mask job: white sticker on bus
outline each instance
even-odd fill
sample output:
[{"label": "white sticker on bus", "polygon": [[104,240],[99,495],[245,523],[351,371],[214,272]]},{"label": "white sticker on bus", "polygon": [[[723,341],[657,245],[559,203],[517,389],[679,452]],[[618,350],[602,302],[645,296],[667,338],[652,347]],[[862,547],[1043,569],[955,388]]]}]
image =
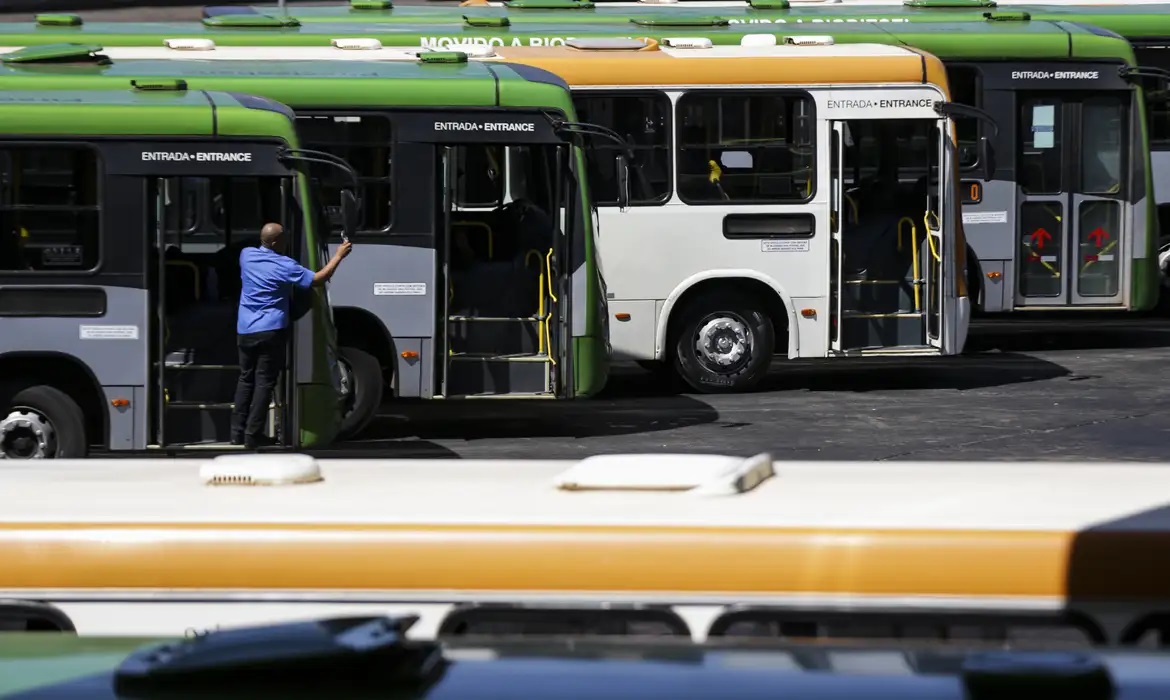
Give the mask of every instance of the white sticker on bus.
[{"label": "white sticker on bus", "polygon": [[124,326],[116,325],[81,325],[79,328],[79,339],[107,340],[135,340],[139,339],[139,327],[135,325]]},{"label": "white sticker on bus", "polygon": [[761,240],[761,252],[808,252],[810,249],[810,241],[806,240]]},{"label": "white sticker on bus", "polygon": [[979,211],[975,212],[963,212],[962,217],[963,224],[980,224],[1007,223],[1008,217],[1006,211]]},{"label": "white sticker on bus", "polygon": [[427,292],[427,285],[424,281],[417,283],[374,283],[373,292],[375,296],[425,296]]}]

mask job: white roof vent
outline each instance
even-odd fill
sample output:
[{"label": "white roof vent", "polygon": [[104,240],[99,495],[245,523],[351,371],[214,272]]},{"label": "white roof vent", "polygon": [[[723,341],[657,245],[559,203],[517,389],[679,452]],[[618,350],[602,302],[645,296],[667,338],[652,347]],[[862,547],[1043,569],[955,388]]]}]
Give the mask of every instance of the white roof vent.
[{"label": "white roof vent", "polygon": [[683,491],[696,495],[733,495],[748,492],[775,474],[771,454],[763,453],[747,459],[720,455],[636,454],[595,456],[584,459],[558,476],[555,482],[557,489],[573,491],[596,490],[619,491]]},{"label": "white roof vent", "polygon": [[203,51],[214,50],[216,46],[213,40],[200,38],[179,38],[175,39],[164,39],[164,46],[169,49],[179,51]]},{"label": "white roof vent", "polygon": [[482,44],[464,43],[459,43],[444,46],[434,50],[445,52],[460,52],[465,54],[470,58],[489,58],[497,56],[494,47]]},{"label": "white roof vent", "polygon": [[650,44],[644,39],[624,37],[603,37],[599,38],[571,38],[566,40],[565,45],[571,48],[579,50],[604,51],[608,50],[621,51],[634,51],[644,49]]},{"label": "white roof vent", "polygon": [[275,486],[309,483],[322,481],[323,477],[318,464],[314,458],[308,455],[294,454],[237,454],[219,456],[201,466],[199,475],[206,485]]},{"label": "white roof vent", "polygon": [[785,44],[803,46],[827,46],[834,45],[836,40],[831,36],[787,36],[783,38]]},{"label": "white roof vent", "polygon": [[333,47],[344,50],[379,50],[383,48],[382,42],[375,38],[335,38],[330,41]]},{"label": "white roof vent", "polygon": [[674,38],[663,38],[663,44],[668,47],[682,49],[709,49],[713,47],[713,43],[709,38],[699,37],[678,37]]},{"label": "white roof vent", "polygon": [[640,3],[653,5],[660,4],[674,4],[678,2],[678,0],[639,0]]},{"label": "white roof vent", "polygon": [[777,45],[777,40],[775,34],[746,34],[740,39],[740,46],[765,47],[769,47]]}]

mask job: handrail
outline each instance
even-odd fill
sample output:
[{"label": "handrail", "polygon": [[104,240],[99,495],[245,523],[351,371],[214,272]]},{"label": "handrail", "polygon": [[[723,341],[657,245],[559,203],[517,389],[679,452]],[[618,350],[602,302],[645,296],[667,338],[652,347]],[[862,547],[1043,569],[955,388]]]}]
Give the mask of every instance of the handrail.
[{"label": "handrail", "polygon": [[910,236],[912,251],[913,288],[915,308],[915,312],[921,312],[921,303],[920,268],[918,249],[916,226],[912,218],[907,216],[900,219],[898,223],[897,243],[899,253],[902,249],[902,235],[904,231],[904,225],[909,223],[910,229]]},{"label": "handrail", "polygon": [[[554,250],[550,248],[545,258],[545,272],[547,272],[547,292],[553,303],[559,301],[554,292],[552,283],[551,260]],[[544,327],[544,340],[546,341],[548,354],[551,364],[555,366],[557,362],[552,351],[550,320],[551,316],[542,320]],[[543,291],[540,296],[541,302],[541,309],[543,312]],[[545,279],[544,272],[540,278]]]}]

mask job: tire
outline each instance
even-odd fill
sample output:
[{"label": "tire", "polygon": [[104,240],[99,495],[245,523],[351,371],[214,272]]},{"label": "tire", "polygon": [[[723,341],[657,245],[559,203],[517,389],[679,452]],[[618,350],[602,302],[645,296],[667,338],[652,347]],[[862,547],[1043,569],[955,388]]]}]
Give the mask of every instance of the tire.
[{"label": "tire", "polygon": [[381,366],[373,356],[360,349],[343,346],[340,350],[340,359],[347,365],[352,398],[346,401],[345,412],[339,432],[339,440],[350,440],[359,437],[372,421],[381,405],[383,393],[383,382]]},{"label": "tire", "polygon": [[[72,398],[57,388],[46,385],[35,385],[18,391],[13,395],[0,419],[0,458],[19,459],[61,459],[86,457],[89,443],[83,411]],[[39,429],[41,434],[34,433]]]},{"label": "tire", "polygon": [[[678,312],[676,329],[672,339],[674,370],[691,388],[702,393],[729,393],[746,392],[756,387],[767,373],[775,347],[775,330],[770,318],[759,301],[746,294],[730,291],[722,291],[697,297]],[[739,357],[731,357],[730,350],[720,356],[728,362],[723,364],[710,354],[702,355],[697,347],[702,333],[712,342],[720,336],[731,341],[731,348],[739,346],[742,352]]]}]

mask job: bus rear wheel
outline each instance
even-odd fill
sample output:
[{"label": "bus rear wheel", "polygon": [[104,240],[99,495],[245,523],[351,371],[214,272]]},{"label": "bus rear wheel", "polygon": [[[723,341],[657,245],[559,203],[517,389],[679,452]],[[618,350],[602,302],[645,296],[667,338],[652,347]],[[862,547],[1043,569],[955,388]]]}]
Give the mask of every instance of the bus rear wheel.
[{"label": "bus rear wheel", "polygon": [[353,347],[341,347],[340,358],[343,366],[346,395],[343,405],[343,418],[338,438],[344,440],[357,438],[368,426],[375,416],[381,404],[383,393],[382,371],[379,362],[370,354]]},{"label": "bus rear wheel", "polygon": [[48,459],[81,458],[86,456],[88,442],[83,411],[72,398],[57,388],[46,385],[36,385],[17,391],[8,403],[8,409],[0,418],[0,457],[7,459]]},{"label": "bus rear wheel", "polygon": [[761,304],[751,296],[732,291],[724,291],[697,297],[679,311],[678,329],[673,340],[673,364],[678,375],[693,389],[703,393],[729,393],[749,391],[759,384],[769,368],[775,345],[775,331],[770,317]]}]

